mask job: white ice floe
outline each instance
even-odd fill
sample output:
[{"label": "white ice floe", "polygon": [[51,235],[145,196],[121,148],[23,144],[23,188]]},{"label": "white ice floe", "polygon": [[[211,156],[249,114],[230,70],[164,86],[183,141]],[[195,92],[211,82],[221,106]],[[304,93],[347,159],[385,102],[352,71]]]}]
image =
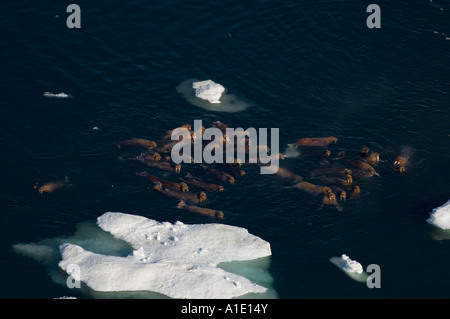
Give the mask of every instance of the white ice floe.
[{"label": "white ice floe", "polygon": [[343,271],[353,279],[354,279],[358,281],[365,282],[367,278],[367,274],[365,273],[361,264],[355,260],[350,259],[346,254],[343,254],[339,257],[334,257],[330,258],[330,262],[332,262],[332,263]]},{"label": "white ice floe", "polygon": [[450,200],[444,204],[440,207],[434,208],[430,214],[430,216],[426,221],[431,224],[439,228],[446,230],[450,229]]},{"label": "white ice floe", "polygon": [[218,263],[252,260],[271,255],[270,244],[262,239],[249,233],[243,228],[221,224],[199,224],[189,225],[179,222],[172,224],[168,222],[160,222],[140,216],[108,212],[97,218],[97,225],[117,238],[126,241],[134,250],[130,255],[123,257],[99,254],[86,250],[77,244],[65,243],[60,246],[62,259],[59,263],[60,268],[66,271],[70,265],[75,264],[80,268],[81,281],[95,291],[109,292],[114,291],[153,291],[174,298],[230,298],[244,295],[248,293],[263,293],[268,289],[252,282],[247,278],[217,267]]},{"label": "white ice floe", "polygon": [[180,83],[176,88],[177,92],[181,94],[187,101],[193,105],[197,106],[210,111],[223,112],[237,112],[245,110],[250,105],[233,94],[227,93],[226,88],[219,84],[209,80],[188,79]]},{"label": "white ice floe", "polygon": [[225,88],[221,85],[212,81],[213,80],[204,80],[206,81],[202,81],[194,82],[193,81],[192,86],[195,91],[196,98],[197,97],[208,101],[211,103],[221,103],[220,99],[225,90]]},{"label": "white ice floe", "polygon": [[57,98],[68,98],[72,96],[63,92],[59,93],[58,93],[44,92],[43,95],[44,97]]}]

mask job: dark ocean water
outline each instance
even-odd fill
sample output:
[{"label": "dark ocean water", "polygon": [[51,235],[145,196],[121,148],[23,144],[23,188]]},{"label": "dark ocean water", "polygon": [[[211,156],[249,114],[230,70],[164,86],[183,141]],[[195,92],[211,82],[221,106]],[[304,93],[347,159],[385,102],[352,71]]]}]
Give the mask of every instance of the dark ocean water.
[{"label": "dark ocean water", "polygon": [[[431,210],[449,200],[450,154],[450,2],[441,0],[425,1],[378,1],[381,11],[381,29],[368,29],[366,23],[368,1],[195,1],[81,1],[81,29],[67,29],[66,22],[68,2],[41,1],[30,4],[20,1],[3,4],[0,15],[2,39],[0,46],[1,69],[0,164],[2,171],[0,199],[1,216],[1,298],[53,298],[68,295],[86,299],[90,296],[53,282],[44,265],[13,251],[12,245],[73,234],[80,222],[93,221],[104,212],[115,211],[140,215],[160,221],[195,223],[219,222],[242,227],[270,242],[273,253],[269,270],[274,279],[273,286],[280,298],[450,298],[450,233],[440,231],[425,222]],[[333,155],[340,150],[356,154],[363,144],[380,153],[379,176],[359,181],[361,198],[343,203],[342,213],[329,206],[319,210],[318,199],[270,175],[262,175],[251,169],[232,186],[213,198],[211,205],[224,211],[225,218],[219,221],[175,209],[176,202],[150,190],[148,182],[133,175],[142,166],[116,159],[121,153],[113,143],[133,137],[155,139],[170,129],[201,118],[205,124],[219,119],[232,127],[279,128],[281,149],[302,137],[337,136],[340,141],[330,147]],[[177,85],[190,78],[212,79],[251,106],[243,112],[231,113],[209,111],[190,104],[176,90]],[[379,264],[381,271],[381,288],[370,289],[363,283],[353,281],[329,262],[329,258],[344,253],[364,265]],[[300,156],[283,160],[281,166],[307,178],[319,160]],[[73,186],[50,194],[40,194],[32,187],[37,183],[61,179],[68,175]],[[405,174],[399,174],[392,169],[393,159],[404,149],[409,150],[410,164]],[[46,98],[42,95],[46,91],[71,94],[69,99]]]}]

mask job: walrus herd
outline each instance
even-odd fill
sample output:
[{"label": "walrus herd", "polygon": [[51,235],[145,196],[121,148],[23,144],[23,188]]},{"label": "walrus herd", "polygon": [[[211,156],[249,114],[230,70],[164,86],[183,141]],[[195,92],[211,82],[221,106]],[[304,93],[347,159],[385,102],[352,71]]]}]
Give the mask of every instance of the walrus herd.
[{"label": "walrus herd", "polygon": [[[205,207],[210,204],[207,193],[212,195],[225,191],[226,187],[235,184],[236,179],[246,174],[244,169],[246,165],[265,165],[259,162],[253,163],[244,162],[224,163],[201,166],[207,177],[197,169],[196,173],[202,176],[193,176],[191,172],[184,173],[184,166],[172,162],[171,153],[173,147],[178,141],[171,140],[171,134],[175,128],[167,131],[158,140],[150,140],[142,138],[133,138],[116,143],[118,150],[128,152],[117,157],[123,160],[133,161],[147,167],[150,171],[138,171],[135,175],[147,180],[153,184],[153,190],[178,201],[177,208],[215,218],[223,218],[225,214],[221,210]],[[316,157],[318,166],[310,170],[306,178],[298,174],[280,166],[273,176],[282,180],[292,187],[319,199],[320,209],[326,206],[333,206],[339,211],[343,210],[342,203],[360,197],[361,188],[355,183],[375,176],[379,178],[380,174],[375,169],[380,162],[380,153],[371,151],[367,146],[362,146],[360,150],[354,154],[349,154],[345,151],[334,152],[329,147],[337,143],[339,138],[332,136],[326,137],[301,138],[289,145],[299,149],[301,156]],[[54,181],[46,183],[38,188],[39,193],[51,193],[58,189],[71,185],[67,179],[63,181]],[[393,161],[393,169],[399,173],[405,173],[409,164],[409,155],[399,154]],[[205,130],[204,126],[196,132],[192,131],[190,124],[185,124],[179,127],[187,129],[191,132],[192,145],[202,135]],[[226,144],[227,138],[225,132],[228,126],[220,121],[212,122],[212,126],[219,129],[225,134],[222,143]],[[281,154],[272,154],[283,160],[285,156]]]}]

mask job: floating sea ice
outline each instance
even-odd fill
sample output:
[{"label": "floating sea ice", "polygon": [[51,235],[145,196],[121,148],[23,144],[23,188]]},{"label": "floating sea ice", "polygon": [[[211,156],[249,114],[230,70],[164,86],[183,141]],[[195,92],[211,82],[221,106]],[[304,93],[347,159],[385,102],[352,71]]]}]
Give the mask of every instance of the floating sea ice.
[{"label": "floating sea ice", "polygon": [[[70,265],[75,264],[80,268],[81,280],[94,291],[153,291],[174,298],[231,298],[250,293],[264,293],[268,289],[255,283],[243,276],[228,272],[217,267],[218,263],[252,260],[271,255],[270,244],[260,238],[250,234],[243,228],[221,224],[204,224],[186,225],[180,222],[173,224],[166,222],[162,223],[140,216],[118,213],[105,213],[97,219],[97,225],[117,238],[128,242],[134,250],[132,254],[124,257],[99,254],[85,250],[81,246],[65,242],[60,247],[62,259],[59,263],[60,268],[67,272]],[[149,238],[158,238],[168,244],[163,246],[159,240],[149,240]],[[169,240],[177,237],[178,240]]]},{"label": "floating sea ice", "polygon": [[334,257],[330,258],[330,262],[331,262],[336,266],[342,270],[353,279],[357,280],[358,281],[365,282],[367,278],[367,274],[365,273],[361,264],[355,260],[350,259],[346,254],[343,254],[339,257]]},{"label": "floating sea ice", "polygon": [[194,82],[193,81],[192,86],[195,91],[196,98],[197,97],[208,101],[211,103],[221,103],[220,99],[225,90],[225,88],[221,85],[216,83],[211,80],[206,80],[204,81]]},{"label": "floating sea ice", "polygon": [[225,88],[221,85],[216,83],[211,80],[206,80],[206,81],[190,78],[180,83],[176,88],[177,92],[181,94],[187,101],[193,105],[197,106],[210,111],[221,112],[239,112],[244,110],[250,106],[250,105],[233,94],[227,93]]},{"label": "floating sea ice", "polygon": [[64,93],[63,92],[55,94],[50,92],[45,92],[44,91],[43,96],[53,98],[67,98],[71,97],[71,95]]},{"label": "floating sea ice", "polygon": [[430,214],[430,216],[426,221],[431,224],[435,226],[445,230],[450,229],[450,200],[444,204],[440,207],[434,208]]}]

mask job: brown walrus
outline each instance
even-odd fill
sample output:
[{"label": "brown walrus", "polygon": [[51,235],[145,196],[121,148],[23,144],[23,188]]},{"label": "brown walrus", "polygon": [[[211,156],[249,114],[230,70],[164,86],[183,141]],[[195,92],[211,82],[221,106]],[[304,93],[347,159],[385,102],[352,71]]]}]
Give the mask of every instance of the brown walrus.
[{"label": "brown walrus", "polygon": [[174,166],[169,162],[161,161],[157,161],[157,160],[152,158],[152,156],[147,156],[150,154],[142,154],[138,156],[135,159],[147,165],[148,166],[157,168],[162,170],[171,172],[180,173],[181,169],[181,165],[179,164],[175,164]]},{"label": "brown walrus", "polygon": [[356,177],[366,178],[375,175],[380,176],[370,164],[363,160],[356,160],[348,158],[345,158],[344,161],[345,161],[353,166],[358,169],[353,169],[352,171],[352,175]]},{"label": "brown walrus", "polygon": [[360,154],[363,158],[364,157],[368,156],[370,150],[367,146],[363,146],[360,150]]},{"label": "brown walrus", "polygon": [[215,191],[219,191],[220,192],[224,191],[224,187],[221,185],[209,183],[204,182],[194,178],[192,176],[189,172],[186,177],[187,178],[189,179],[185,180],[186,183],[190,184],[202,189],[213,192]]},{"label": "brown walrus", "polygon": [[351,199],[359,197],[360,193],[360,187],[356,185],[355,185],[353,189],[350,194],[350,197]]},{"label": "brown walrus", "polygon": [[342,201],[346,201],[347,194],[346,191],[339,187],[335,186],[331,186],[333,193],[334,193],[340,197],[338,198]]},{"label": "brown walrus", "polygon": [[136,175],[144,177],[148,180],[154,183],[161,183],[164,188],[167,188],[179,190],[183,192],[188,192],[189,190],[188,186],[185,182],[178,183],[167,181],[158,177],[151,175],[148,172],[144,171],[142,172],[136,173]]},{"label": "brown walrus", "polygon": [[353,178],[351,174],[345,174],[345,176],[344,177],[336,176],[320,176],[316,177],[316,179],[324,183],[329,184],[340,185],[344,186],[348,186],[352,185],[353,181]]},{"label": "brown walrus", "polygon": [[325,194],[322,199],[322,206],[319,208],[321,208],[325,205],[330,205],[335,206],[335,207],[338,211],[342,211],[343,209],[337,202],[335,194],[331,192],[332,193]]},{"label": "brown walrus", "polygon": [[379,163],[379,153],[377,152],[371,152],[365,159],[370,165],[375,166]]},{"label": "brown walrus", "polygon": [[314,195],[325,194],[327,194],[332,193],[332,189],[330,187],[324,186],[320,186],[307,182],[303,181],[295,184],[294,187],[298,188]]},{"label": "brown walrus", "polygon": [[135,158],[139,161],[144,163],[153,162],[157,162],[161,160],[161,157],[159,153],[156,152],[152,154],[144,153],[142,153],[138,156]]},{"label": "brown walrus", "polygon": [[406,171],[406,167],[408,163],[408,158],[403,156],[397,156],[394,162],[394,169],[400,173],[404,173]]},{"label": "brown walrus", "polygon": [[296,174],[286,169],[279,167],[278,166],[278,170],[275,174],[275,175],[288,182],[290,182],[294,183],[299,182],[303,180],[302,176]]},{"label": "brown walrus", "polygon": [[179,205],[178,203],[177,208],[183,208],[188,210],[189,211],[201,214],[206,216],[215,217],[221,219],[224,217],[223,211],[215,210],[203,207],[199,207],[194,205],[189,205],[184,202],[186,201],[180,200]]},{"label": "brown walrus", "polygon": [[230,174],[226,172],[216,169],[210,169],[209,171],[212,173],[223,182],[229,182],[230,184],[234,184],[235,180],[233,176]]},{"label": "brown walrus", "polygon": [[[61,181],[53,181],[45,183],[40,187],[39,186],[38,190],[40,194],[47,193],[51,193],[59,189],[66,187],[72,186],[67,176],[65,179]],[[36,186],[32,187],[36,189],[38,187]]]},{"label": "brown walrus", "polygon": [[188,192],[184,192],[177,190],[167,188],[163,188],[162,184],[158,181],[153,189],[158,191],[168,196],[176,198],[180,200],[182,200],[191,204],[196,204],[204,202],[207,198],[206,194],[203,192],[201,192],[197,194],[193,194]]},{"label": "brown walrus", "polygon": [[181,126],[171,130],[167,131],[161,138],[161,140],[171,140],[172,133],[175,129],[180,128],[184,128],[190,131],[191,129],[191,125],[189,124],[183,124],[185,125],[181,125]]},{"label": "brown walrus", "polygon": [[332,143],[336,143],[338,139],[335,137],[331,136],[329,137],[309,138],[302,138],[298,140],[297,139],[296,145],[299,146],[318,146],[325,147]]},{"label": "brown walrus", "polygon": [[150,149],[152,149],[157,146],[156,142],[144,139],[138,138],[132,138],[134,139],[129,139],[118,143],[118,148],[121,148],[121,146],[132,146],[145,148]]}]

